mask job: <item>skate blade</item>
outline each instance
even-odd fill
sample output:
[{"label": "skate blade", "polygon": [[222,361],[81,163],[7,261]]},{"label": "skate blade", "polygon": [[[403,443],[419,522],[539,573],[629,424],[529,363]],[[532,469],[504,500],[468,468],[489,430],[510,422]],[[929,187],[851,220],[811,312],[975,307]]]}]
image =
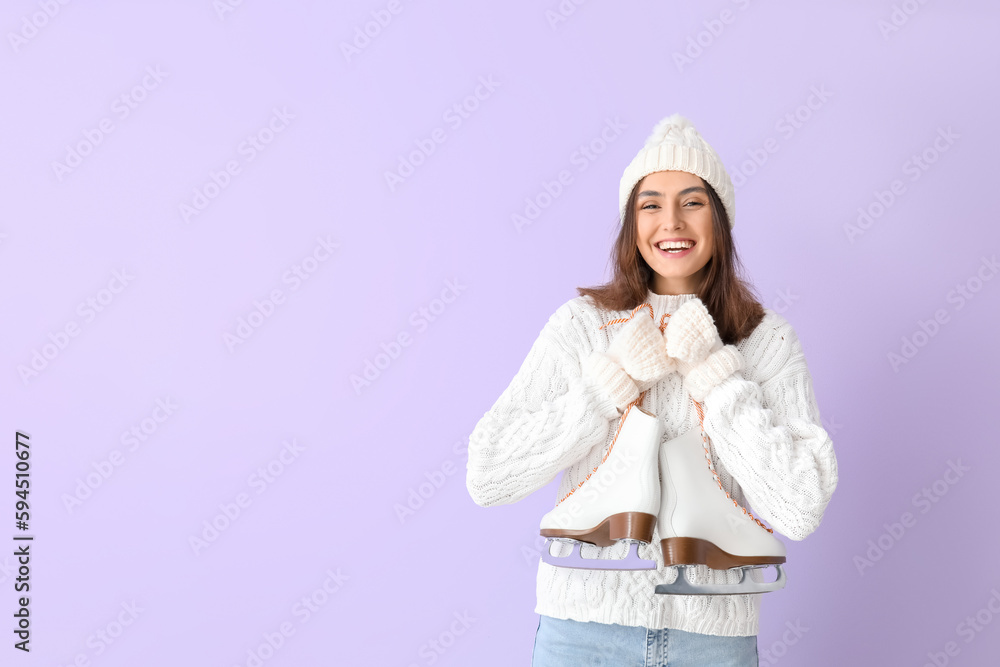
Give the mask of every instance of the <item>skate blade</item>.
[{"label": "skate blade", "polygon": [[[582,543],[575,540],[568,540],[564,538],[547,538],[542,553],[541,560],[546,563],[558,567],[584,569],[617,570],[642,570],[657,569],[657,562],[640,558],[638,554],[639,541],[630,541],[628,554],[622,559],[590,558],[583,558],[580,553]],[[561,557],[553,556],[550,552],[551,543],[557,541],[567,541],[572,543],[574,549],[569,555]]]},{"label": "skate blade", "polygon": [[781,564],[775,564],[777,571],[777,578],[772,582],[757,582],[747,578],[747,574],[750,569],[756,569],[762,566],[749,566],[741,568],[741,580],[735,584],[691,584],[685,574],[688,566],[682,565],[678,566],[678,575],[674,582],[667,584],[660,584],[655,587],[656,594],[703,595],[734,595],[762,593],[778,590],[784,587],[786,582],[786,577]]}]

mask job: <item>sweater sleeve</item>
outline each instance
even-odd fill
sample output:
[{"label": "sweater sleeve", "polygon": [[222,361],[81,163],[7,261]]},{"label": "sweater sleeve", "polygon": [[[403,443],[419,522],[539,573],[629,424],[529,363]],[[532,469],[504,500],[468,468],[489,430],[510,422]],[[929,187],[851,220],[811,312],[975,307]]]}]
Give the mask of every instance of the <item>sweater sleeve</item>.
[{"label": "sweater sleeve", "polygon": [[781,316],[769,312],[770,318],[761,323],[761,335],[751,335],[743,346],[744,367],[711,390],[703,402],[705,429],[721,462],[742,488],[753,510],[778,532],[794,540],[802,540],[817,528],[838,482],[838,466],[831,439],[822,425],[810,375],[800,341],[790,324]]},{"label": "sweater sleeve", "polygon": [[475,504],[485,507],[516,502],[552,481],[559,472],[583,458],[592,447],[605,443],[612,424],[621,416],[612,401],[603,397],[582,377],[581,358],[592,351],[592,339],[598,335],[598,322],[572,300],[559,308],[546,323],[515,376],[492,407],[478,422],[468,439],[467,488]]}]

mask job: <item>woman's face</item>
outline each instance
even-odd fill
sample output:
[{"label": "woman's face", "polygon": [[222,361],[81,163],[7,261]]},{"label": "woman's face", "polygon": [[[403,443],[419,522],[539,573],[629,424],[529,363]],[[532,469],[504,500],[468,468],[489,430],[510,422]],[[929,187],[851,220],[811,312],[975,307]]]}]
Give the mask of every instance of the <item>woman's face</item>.
[{"label": "woman's face", "polygon": [[[661,171],[647,175],[638,183],[635,214],[637,224],[638,250],[655,273],[652,289],[657,294],[693,294],[713,251],[713,233],[711,205],[705,184],[700,177],[684,171]],[[669,252],[658,247],[662,242],[675,240],[683,242],[667,244],[676,247],[691,246],[679,251]]]}]

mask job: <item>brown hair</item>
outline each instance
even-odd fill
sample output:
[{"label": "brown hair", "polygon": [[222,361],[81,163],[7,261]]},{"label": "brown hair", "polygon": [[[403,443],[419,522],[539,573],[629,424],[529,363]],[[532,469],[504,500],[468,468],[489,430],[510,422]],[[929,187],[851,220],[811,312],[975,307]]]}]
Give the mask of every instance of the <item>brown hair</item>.
[{"label": "brown hair", "polygon": [[[701,179],[708,192],[712,213],[714,244],[712,256],[708,262],[705,277],[695,291],[699,299],[704,303],[713,319],[724,344],[735,344],[744,338],[760,323],[764,316],[763,307],[756,297],[753,286],[739,277],[743,269],[737,254],[726,211],[713,187]],[[653,271],[638,250],[635,208],[636,196],[640,180],[630,193],[622,226],[612,250],[613,277],[609,283],[595,287],[577,287],[579,295],[592,297],[599,308],[613,311],[633,309],[647,300],[647,292],[652,287]]]}]

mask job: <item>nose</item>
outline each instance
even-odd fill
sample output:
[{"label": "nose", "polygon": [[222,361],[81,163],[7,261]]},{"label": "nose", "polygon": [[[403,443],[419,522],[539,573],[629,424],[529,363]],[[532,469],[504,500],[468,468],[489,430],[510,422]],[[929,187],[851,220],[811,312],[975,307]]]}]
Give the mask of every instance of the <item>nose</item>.
[{"label": "nose", "polygon": [[662,225],[665,230],[672,230],[683,226],[683,220],[680,212],[673,208],[665,210],[665,215],[662,216]]}]

